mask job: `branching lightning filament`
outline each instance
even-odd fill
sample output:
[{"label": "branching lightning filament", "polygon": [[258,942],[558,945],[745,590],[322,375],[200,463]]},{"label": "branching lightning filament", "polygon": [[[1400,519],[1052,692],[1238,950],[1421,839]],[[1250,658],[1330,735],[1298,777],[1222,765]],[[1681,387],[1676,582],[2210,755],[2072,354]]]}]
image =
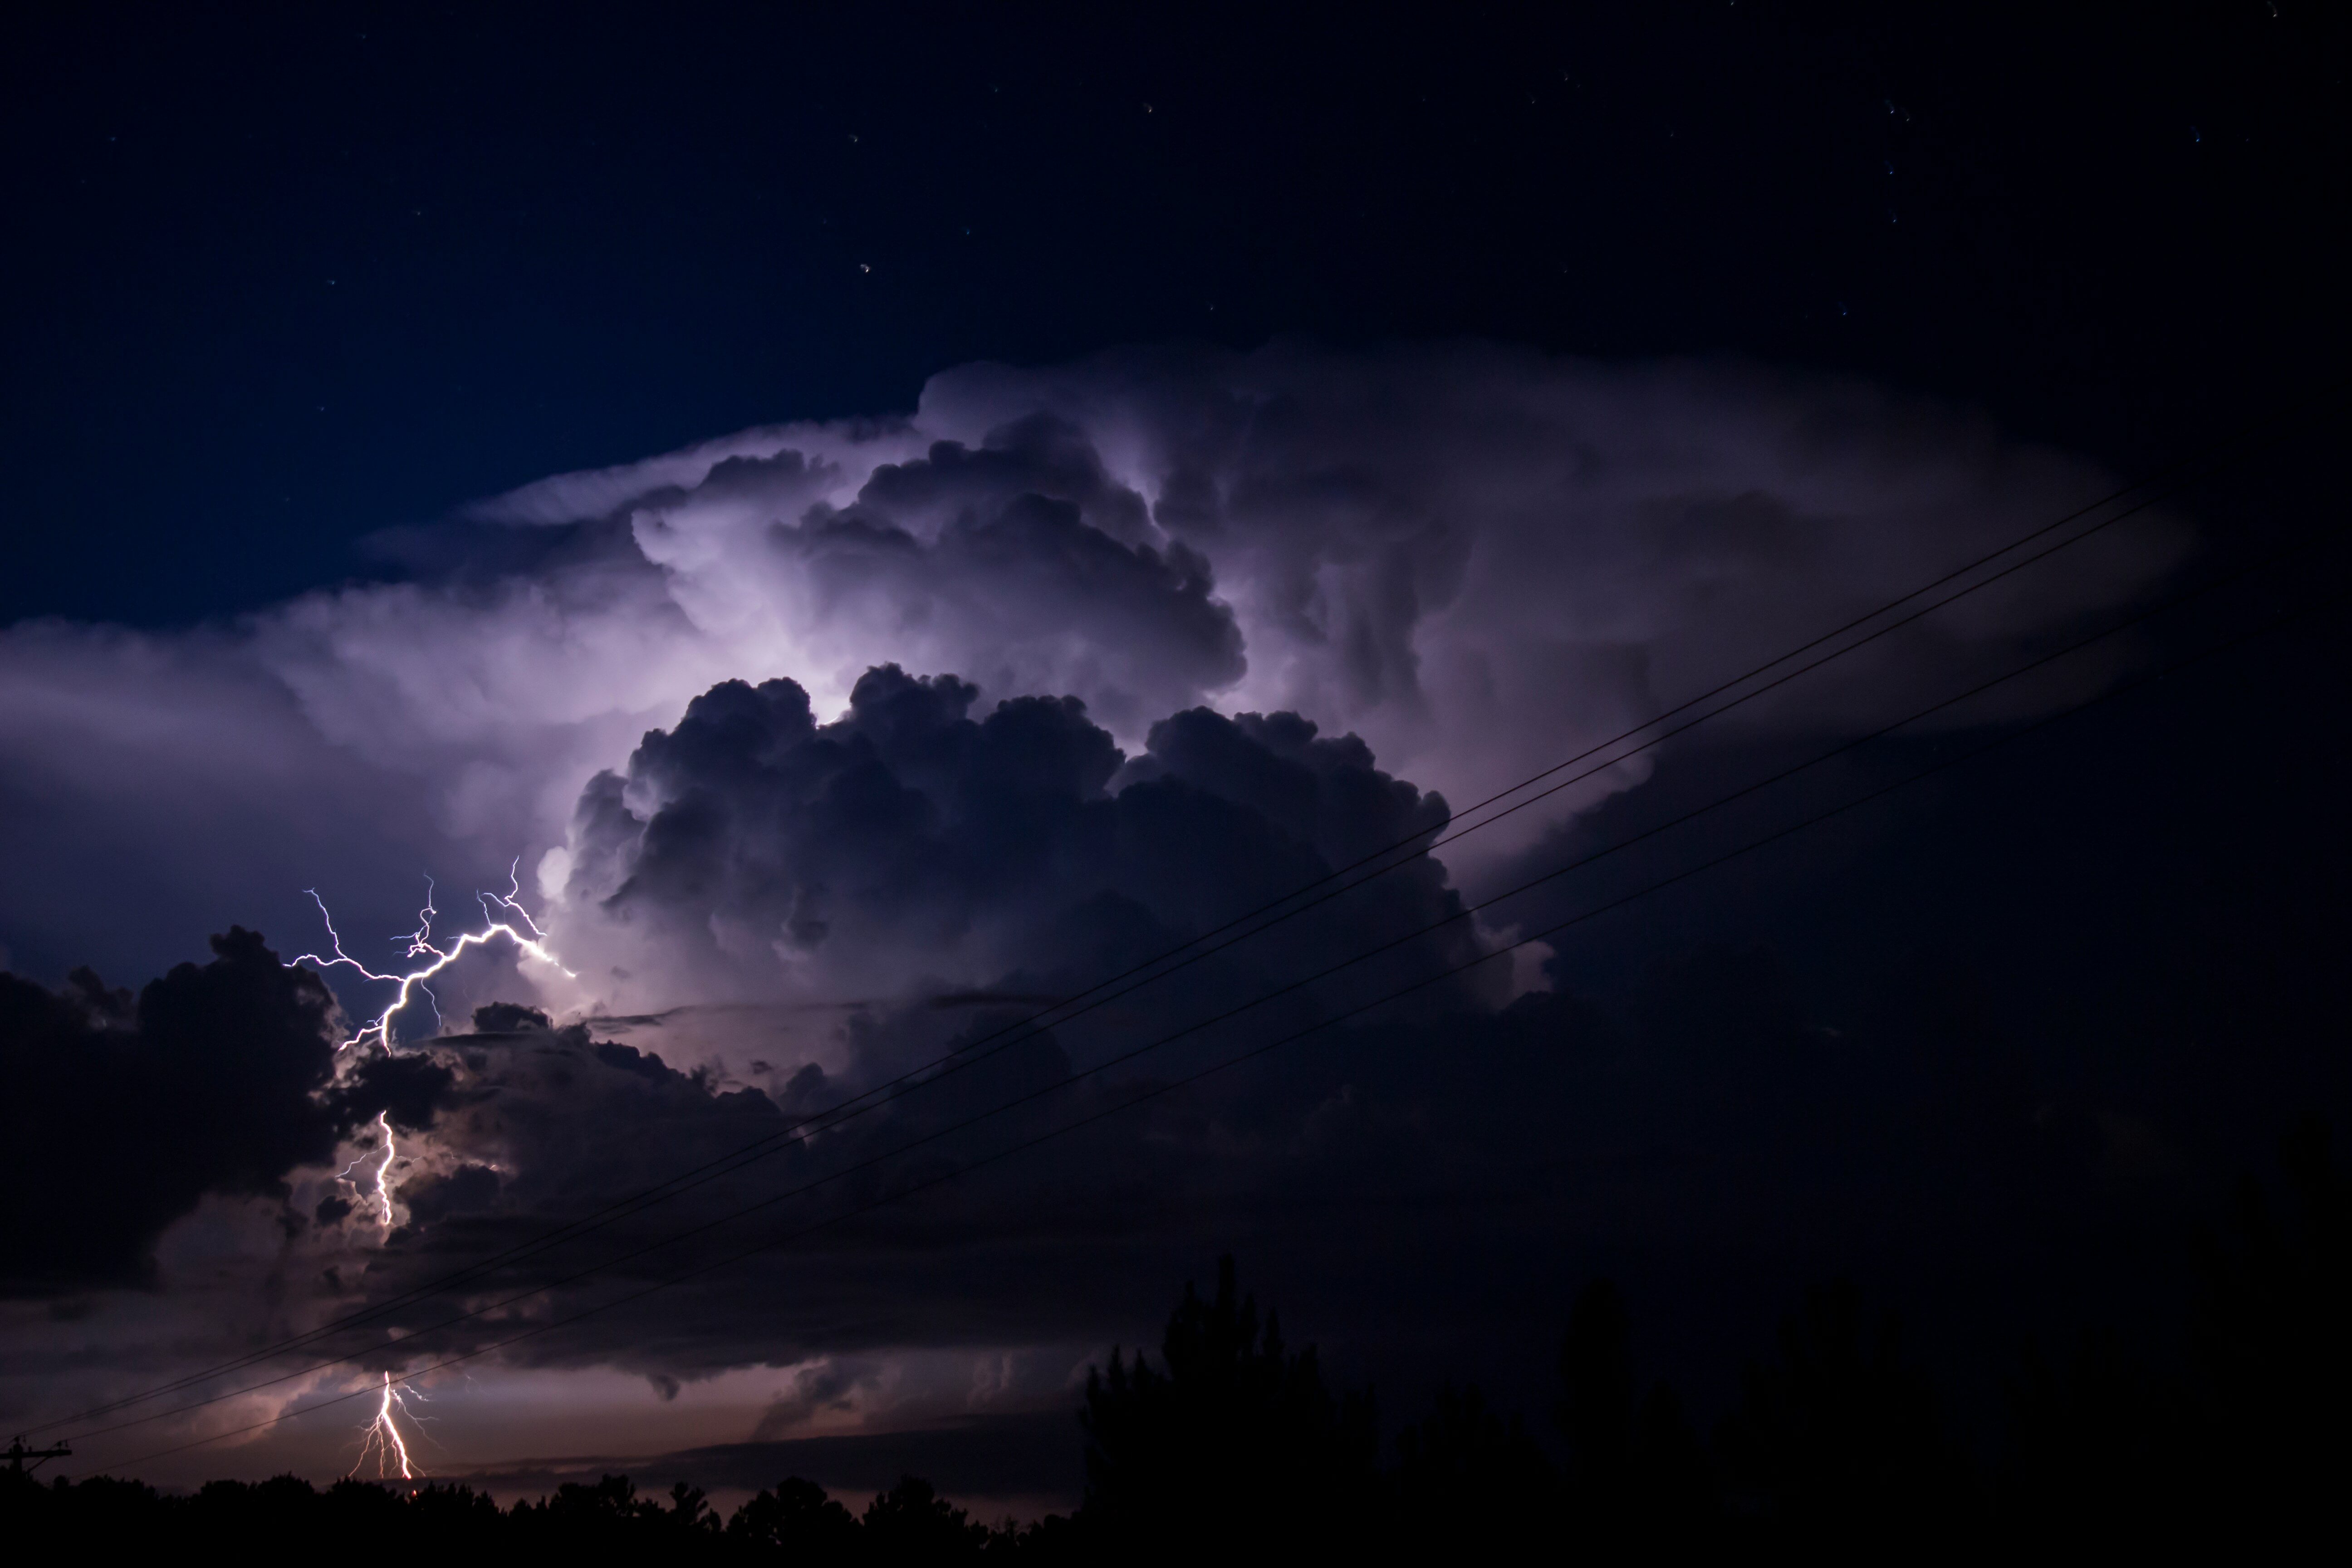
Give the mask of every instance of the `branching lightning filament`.
[{"label": "branching lightning filament", "polygon": [[[387,1233],[394,1225],[394,1208],[388,1184],[388,1174],[395,1158],[396,1151],[386,1111],[380,1111],[375,1121],[383,1139],[383,1156],[374,1173],[373,1197],[380,1211],[381,1225]],[[360,1191],[360,1184],[352,1181],[351,1173],[366,1157],[362,1155],[347,1165],[337,1179],[352,1186],[355,1194]]]},{"label": "branching lightning filament", "polygon": [[421,1421],[409,1408],[409,1399],[423,1401],[424,1396],[413,1389],[391,1384],[388,1370],[383,1374],[380,1407],[372,1420],[362,1427],[361,1454],[348,1475],[355,1478],[372,1458],[375,1461],[379,1479],[388,1479],[395,1467],[402,1479],[416,1479],[410,1454],[395,1419],[395,1413]]},{"label": "branching lightning filament", "polygon": [[513,942],[524,955],[550,965],[569,978],[577,978],[547,950],[544,933],[519,900],[518,859],[510,865],[509,893],[477,892],[486,920],[483,930],[465,932],[446,946],[436,945],[431,924],[439,912],[433,902],[434,884],[427,878],[427,899],[415,931],[392,940],[405,944],[404,957],[431,961],[402,973],[378,973],[344,952],[327,907],[315,889],[308,889],[320,911],[331,942],[331,957],[314,952],[300,954],[287,966],[308,963],[323,971],[339,966],[352,966],[365,981],[395,984],[399,988],[391,1004],[338,1047],[342,1050],[372,1041],[388,1049],[392,1045],[392,1020],[420,994],[434,1008],[438,1027],[438,1008],[426,981],[455,962],[468,947],[484,946],[500,935]]}]

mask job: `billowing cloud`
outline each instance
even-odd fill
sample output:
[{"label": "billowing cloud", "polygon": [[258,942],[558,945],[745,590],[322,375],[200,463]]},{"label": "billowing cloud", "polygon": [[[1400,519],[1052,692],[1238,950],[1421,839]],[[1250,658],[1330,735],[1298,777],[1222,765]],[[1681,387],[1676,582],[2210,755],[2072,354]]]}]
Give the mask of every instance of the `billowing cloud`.
[{"label": "billowing cloud", "polygon": [[276,1196],[298,1167],[325,1163],[352,1127],[383,1112],[404,1127],[427,1123],[450,1076],[427,1059],[383,1057],[337,1073],[335,1000],[314,973],[285,966],[255,932],[236,929],[214,940],[212,962],[181,964],[133,994],[79,969],[58,993],[0,973],[0,1289],[40,1292],[146,1280],[157,1236],[208,1194]]},{"label": "billowing cloud", "polygon": [[[0,938],[34,972],[60,955],[160,967],[194,929],[316,919],[303,889],[320,888],[353,951],[415,926],[420,872],[443,874],[438,929],[468,921],[465,881],[520,877],[570,975],[477,955],[436,980],[442,1034],[337,1058],[326,989],[242,935],[142,995],[5,981],[12,1106],[79,1106],[12,1150],[29,1167],[77,1139],[85,1231],[67,1250],[11,1211],[28,1279],[131,1280],[165,1229],[158,1279],[242,1281],[213,1330],[243,1344],[376,1303],[367,1364],[407,1365],[414,1334],[461,1306],[554,1286],[435,1336],[434,1353],[484,1344],[782,1232],[801,1238],[679,1284],[652,1316],[618,1314],[503,1351],[502,1366],[617,1366],[662,1397],[747,1366],[792,1370],[745,1434],[782,1440],[845,1415],[1049,1403],[1108,1334],[1149,1323],[1170,1280],[1225,1247],[1268,1252],[1326,1281],[1364,1267],[1425,1282],[1539,1235],[1687,1247],[1907,1223],[1874,1194],[1929,1193],[1920,1083],[1806,1027],[1735,961],[1675,981],[1632,1032],[1570,996],[1531,994],[1497,963],[1392,1013],[1122,1110],[1127,1102],[1385,987],[1492,952],[1496,934],[1456,917],[1474,855],[1500,866],[1647,771],[1632,762],[1515,823],[1047,1034],[1007,1029],[1024,1016],[1367,853],[1443,827],[1449,800],[1479,797],[2085,502],[2109,486],[2088,464],[2004,441],[1979,422],[1849,383],[1688,363],[1622,368],[1463,344],[1370,353],[1136,352],[1039,371],[973,366],[938,376],[905,418],[761,429],[640,464],[541,481],[406,542],[413,580],[318,593],[234,625],[164,634],[35,623],[0,632],[0,851],[19,889]],[[1884,717],[1895,670],[1906,697],[2145,593],[2182,554],[2184,531],[2158,518],[1941,614],[1736,721],[1768,742]],[[607,1229],[443,1289],[445,1271],[749,1144],[762,1159]],[[2011,1173],[2081,1165],[2066,1124],[2000,1103],[1949,1135]],[[1130,1061],[1125,1053],[1338,960],[1412,931],[1375,964]],[[948,1052],[979,1045],[980,1061],[835,1127],[800,1123]],[[933,1187],[963,1163],[1075,1123],[1032,1156]],[[95,1380],[180,1364],[160,1330]],[[2063,701],[2095,670],[2006,701]]]},{"label": "billowing cloud", "polygon": [[[414,580],[316,594],[232,626],[154,635],[37,623],[0,633],[0,852],[28,876],[1,938],[24,963],[163,967],[194,927],[247,920],[290,930],[314,884],[373,931],[406,912],[420,870],[476,880],[562,846],[583,785],[721,680],[794,680],[826,721],[869,667],[954,673],[976,685],[978,712],[1009,698],[1072,696],[1129,752],[1158,720],[1190,708],[1300,714],[1328,732],[1361,735],[1390,771],[1461,801],[1477,797],[2095,497],[2108,481],[2084,462],[2003,440],[1986,423],[1853,383],[1685,363],[1621,368],[1472,344],[1344,354],[1280,344],[1254,353],[1139,350],[1038,371],[979,365],[940,374],[904,418],[766,428],[637,465],[541,481],[408,542]],[[2179,528],[2143,519],[2068,559],[1943,612],[1881,649],[1909,679],[1977,662],[2145,588],[2181,553]],[[1838,723],[1874,708],[1885,663],[1866,658],[1791,686],[1739,721],[1782,731]],[[1555,801],[1555,817],[1643,776],[1637,761]],[[1486,839],[1500,853],[1543,830],[1535,813]]]},{"label": "billowing cloud", "polygon": [[[862,985],[873,994],[799,1037],[774,1026],[790,1005],[754,1008],[756,1060],[723,1051],[691,1072],[610,1037],[666,1020],[629,1016],[555,1028],[544,1014],[506,1004],[479,1009],[474,1028],[383,1060],[436,1062],[455,1078],[443,1115],[395,1192],[394,1224],[360,1213],[347,1223],[383,1243],[359,1275],[327,1282],[379,1298],[688,1170],[757,1147],[759,1157],[555,1258],[498,1272],[502,1282],[570,1274],[576,1256],[665,1244],[621,1272],[647,1279],[782,1226],[821,1220],[997,1146],[1113,1109],[1233,1049],[1234,1031],[1185,1032],[1287,981],[1387,943],[1374,982],[1441,974],[1486,951],[1436,862],[1422,859],[1330,906],[1328,918],[1182,971],[1112,1010],[1042,1033],[1021,1024],[1043,1004],[1163,952],[1244,899],[1275,895],[1445,823],[1444,803],[1380,772],[1360,740],[1322,737],[1298,717],[1181,712],[1152,727],[1145,752],[1129,760],[1073,700],[1011,699],[974,720],[971,683],[881,668],[860,679],[843,719],[819,725],[796,685],[727,683],[697,699],[676,728],[646,736],[623,775],[601,775],[584,793],[568,899],[573,954],[621,951],[688,996]],[[671,1310],[678,1338],[636,1358],[662,1374],[889,1346],[891,1333],[971,1335],[923,1290],[904,1296],[895,1321],[850,1329],[821,1300],[762,1309],[755,1332],[732,1282]],[[1217,1157],[1218,1127],[1289,1143],[1299,1108],[1282,1071],[1249,1075],[1164,1108],[1160,1155],[1118,1184],[1149,1233],[1194,1184],[1234,1189],[1265,1156]],[[1111,1128],[977,1195],[945,1197],[973,1245],[1066,1247],[1105,1224],[1099,1192],[1068,1203],[1069,1160],[1105,1160],[1129,1134]],[[1252,1011],[1243,1037],[1266,1039],[1313,1020],[1321,992]],[[1423,1011],[1480,1012],[1496,986],[1467,981],[1431,991]],[[427,1326],[478,1283],[400,1310],[384,1326]],[[955,1068],[876,1102],[865,1099],[946,1056]],[[455,1331],[460,1344],[505,1331],[496,1319]],[[749,1205],[749,1224],[700,1228]],[[593,1300],[603,1280],[559,1300]]]},{"label": "billowing cloud", "polygon": [[[590,994],[624,998],[634,1011],[757,998],[910,1000],[988,993],[1069,995],[1381,849],[1433,837],[1447,821],[1444,803],[1381,772],[1360,740],[1323,737],[1302,717],[1187,710],[1150,725],[1144,752],[1130,760],[1075,698],[1014,697],[975,717],[978,688],[950,674],[919,679],[887,665],[860,677],[841,719],[821,725],[796,683],[724,684],[696,699],[674,730],[647,733],[622,773],[601,773],[583,792],[571,842],[563,942]],[[1232,1000],[1274,977],[1309,972],[1369,945],[1430,926],[1432,958],[1459,961],[1475,940],[1443,870],[1426,858],[1381,879],[1312,921],[1284,929],[1186,978],[1191,994]]]}]

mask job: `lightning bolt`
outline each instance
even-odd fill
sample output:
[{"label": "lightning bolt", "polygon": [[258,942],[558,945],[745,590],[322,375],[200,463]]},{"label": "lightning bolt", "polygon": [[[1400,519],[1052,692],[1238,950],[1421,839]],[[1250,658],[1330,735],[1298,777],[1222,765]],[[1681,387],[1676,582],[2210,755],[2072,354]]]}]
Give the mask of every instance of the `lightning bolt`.
[{"label": "lightning bolt", "polygon": [[396,1412],[421,1422],[408,1407],[411,1397],[424,1403],[425,1397],[413,1389],[391,1384],[388,1371],[384,1372],[381,1402],[374,1417],[362,1427],[361,1453],[346,1477],[356,1477],[373,1458],[376,1461],[379,1479],[387,1479],[395,1465],[402,1479],[415,1479],[408,1447],[394,1418]]},{"label": "lightning bolt", "polygon": [[401,973],[379,973],[344,952],[329,910],[315,889],[307,889],[320,910],[331,943],[331,956],[308,952],[289,962],[288,968],[309,962],[321,972],[340,966],[351,966],[367,982],[396,984],[398,989],[391,1004],[338,1047],[340,1051],[372,1040],[388,1050],[393,1044],[392,1021],[420,992],[433,1007],[439,1026],[438,1006],[426,982],[452,963],[470,947],[484,946],[501,936],[514,942],[524,955],[548,964],[569,978],[577,978],[545,946],[545,934],[519,900],[519,857],[510,864],[509,893],[476,892],[486,921],[482,931],[465,932],[446,946],[436,945],[431,928],[439,912],[435,904],[433,880],[427,877],[427,899],[415,931],[391,940],[405,945],[404,957],[430,961]]},{"label": "lightning bolt", "polygon": [[[307,889],[320,910],[330,942],[328,953],[304,952],[288,963],[287,968],[308,963],[321,972],[348,965],[365,981],[396,985],[392,1002],[338,1047],[338,1052],[371,1042],[388,1051],[394,1046],[393,1021],[420,994],[434,1011],[436,1031],[442,1025],[436,999],[428,982],[473,947],[485,946],[500,936],[513,942],[524,956],[545,963],[569,978],[577,978],[548,950],[544,932],[520,900],[519,857],[510,865],[507,892],[476,891],[483,917],[483,929],[463,932],[454,941],[436,942],[432,926],[438,914],[434,880],[426,877],[426,899],[414,931],[393,939],[407,960],[426,960],[399,973],[378,973],[345,952],[330,911],[316,889]],[[417,1471],[396,1416],[422,1423],[408,1402],[425,1402],[422,1393],[393,1383],[385,1371],[377,1412],[362,1428],[361,1451],[349,1475],[354,1477],[373,1460],[380,1479],[388,1479],[395,1468],[403,1480],[415,1480]],[[387,1235],[396,1217],[388,1178],[399,1153],[386,1111],[381,1110],[374,1121],[383,1140],[382,1154],[373,1168],[370,1197]],[[364,1183],[352,1175],[369,1157],[364,1152],[343,1168],[338,1178],[360,1196]]]},{"label": "lightning bolt", "polygon": [[[394,1163],[396,1152],[386,1112],[380,1111],[376,1121],[383,1140],[383,1156],[374,1172],[373,1194],[380,1210],[383,1227],[389,1233],[394,1222],[394,1210],[388,1186],[388,1173]],[[356,1195],[361,1184],[351,1180],[351,1172],[357,1168],[365,1156],[362,1155],[345,1167],[337,1179],[352,1186]]]}]

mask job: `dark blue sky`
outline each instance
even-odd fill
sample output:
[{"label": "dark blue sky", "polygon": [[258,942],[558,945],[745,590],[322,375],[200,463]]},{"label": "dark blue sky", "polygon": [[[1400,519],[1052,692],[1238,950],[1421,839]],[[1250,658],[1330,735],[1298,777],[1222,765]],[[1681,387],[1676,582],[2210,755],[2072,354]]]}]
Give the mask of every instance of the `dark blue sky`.
[{"label": "dark blue sky", "polygon": [[863,7],[846,19],[777,8],[673,5],[627,17],[602,10],[345,5],[224,14],[152,6],[79,6],[18,27],[6,71],[5,538],[0,612],[178,624],[384,567],[353,542],[551,471],[621,460],[760,421],[902,409],[929,373],[977,356],[1045,362],[1127,341],[1483,335],[1602,356],[1724,352],[1858,371],[1987,407],[2009,426],[2133,466],[2243,407],[2288,396],[2341,357],[2344,311],[2323,259],[2344,169],[2340,16],[2257,2],[2025,23],[1906,8],[1901,20],[1768,5],[1677,6],[1635,19],[1344,8],[1270,17],[1260,8]]}]

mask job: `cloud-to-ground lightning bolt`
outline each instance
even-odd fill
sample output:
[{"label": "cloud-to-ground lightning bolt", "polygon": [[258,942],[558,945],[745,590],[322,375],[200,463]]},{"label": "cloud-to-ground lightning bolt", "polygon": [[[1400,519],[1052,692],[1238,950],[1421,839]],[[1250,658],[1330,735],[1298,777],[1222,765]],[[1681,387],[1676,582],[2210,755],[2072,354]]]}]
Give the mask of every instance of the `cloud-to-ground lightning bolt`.
[{"label": "cloud-to-ground lightning bolt", "polygon": [[[394,1163],[396,1152],[386,1111],[380,1111],[376,1121],[383,1140],[383,1157],[374,1173],[373,1196],[381,1210],[381,1224],[388,1233],[394,1224],[394,1208],[388,1186],[388,1173]],[[351,1181],[351,1173],[365,1156],[362,1155],[345,1167],[337,1179],[352,1186],[355,1194],[360,1191],[360,1184]]]},{"label": "cloud-to-ground lightning bolt", "polygon": [[435,944],[431,927],[438,912],[433,902],[433,883],[428,877],[428,898],[416,930],[393,941],[406,943],[404,957],[431,961],[404,973],[378,973],[344,952],[327,907],[315,889],[308,889],[320,911],[330,939],[331,957],[310,952],[289,962],[289,967],[307,962],[322,971],[347,964],[367,981],[397,984],[398,990],[391,1004],[338,1048],[346,1049],[372,1040],[388,1049],[392,1044],[391,1022],[420,991],[430,1003],[433,995],[425,982],[456,961],[467,948],[485,945],[500,935],[513,942],[524,954],[551,965],[570,978],[577,978],[545,947],[545,934],[519,900],[518,859],[511,865],[509,893],[477,892],[487,921],[483,931],[466,932],[445,947]]},{"label": "cloud-to-ground lightning bolt", "polygon": [[421,1422],[409,1409],[408,1399],[423,1400],[424,1396],[412,1389],[391,1384],[388,1371],[384,1373],[380,1407],[371,1421],[362,1426],[361,1453],[348,1475],[355,1478],[372,1458],[376,1461],[379,1479],[387,1479],[395,1465],[403,1479],[416,1479],[410,1453],[395,1420],[395,1411]]},{"label": "cloud-to-ground lightning bolt", "polygon": [[[393,1019],[420,993],[434,1008],[436,1030],[442,1023],[429,980],[471,948],[502,936],[514,942],[523,954],[546,963],[570,978],[577,978],[546,948],[546,934],[520,900],[519,858],[509,866],[509,886],[506,894],[477,891],[485,926],[441,945],[435,942],[432,927],[437,914],[433,880],[427,877],[427,896],[415,931],[392,940],[404,946],[404,958],[428,961],[400,973],[379,973],[345,952],[327,906],[314,889],[309,890],[326,927],[331,956],[308,952],[289,962],[288,968],[308,963],[322,972],[339,966],[352,967],[366,981],[397,985],[392,1003],[338,1047],[339,1052],[371,1041],[387,1051],[394,1046]],[[379,1408],[362,1430],[361,1452],[349,1474],[355,1477],[373,1458],[380,1479],[388,1479],[395,1467],[402,1479],[415,1479],[416,1468],[396,1417],[404,1414],[420,1424],[408,1401],[425,1397],[412,1388],[392,1384],[388,1371],[383,1373]],[[388,1177],[399,1153],[386,1111],[380,1110],[374,1121],[383,1144],[373,1172],[371,1198],[387,1236],[396,1217]],[[362,1185],[352,1174],[368,1156],[363,1153],[343,1168],[338,1178],[359,1194]]]}]

